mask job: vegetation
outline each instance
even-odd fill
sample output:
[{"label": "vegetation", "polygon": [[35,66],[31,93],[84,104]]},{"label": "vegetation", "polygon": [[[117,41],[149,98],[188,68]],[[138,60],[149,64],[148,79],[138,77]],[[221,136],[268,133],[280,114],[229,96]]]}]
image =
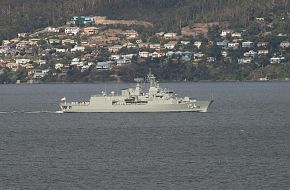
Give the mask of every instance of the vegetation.
[{"label": "vegetation", "polygon": [[[287,0],[197,0],[108,0],[42,0],[29,0],[25,1],[15,0],[2,0],[0,3],[0,40],[13,37],[18,32],[31,32],[41,27],[63,25],[72,15],[104,15],[116,19],[140,19],[152,22],[155,24],[154,30],[166,30],[177,31],[182,26],[197,22],[222,21],[229,21],[236,24],[234,26],[245,26],[252,20],[257,17],[272,13],[278,16],[285,14],[289,9],[290,5]],[[290,30],[289,25],[281,27]]]}]

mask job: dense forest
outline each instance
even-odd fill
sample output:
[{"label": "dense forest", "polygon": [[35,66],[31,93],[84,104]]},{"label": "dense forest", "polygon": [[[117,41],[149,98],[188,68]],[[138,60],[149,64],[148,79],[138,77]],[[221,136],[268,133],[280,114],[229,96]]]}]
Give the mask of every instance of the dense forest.
[{"label": "dense forest", "polygon": [[251,20],[256,17],[271,13],[283,14],[289,11],[289,0],[0,0],[0,40],[13,37],[18,32],[31,32],[41,27],[62,25],[73,15],[103,15],[115,19],[136,19],[149,21],[154,23],[155,29],[164,30],[178,30],[179,27],[196,22],[221,21],[228,21],[242,25],[246,24]]}]

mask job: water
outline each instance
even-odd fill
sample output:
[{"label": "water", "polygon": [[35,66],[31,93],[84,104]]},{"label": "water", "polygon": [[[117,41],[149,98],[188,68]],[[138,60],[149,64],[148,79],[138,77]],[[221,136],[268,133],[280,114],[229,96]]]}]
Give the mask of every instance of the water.
[{"label": "water", "polygon": [[143,189],[269,189],[290,189],[290,82],[252,82],[246,83],[234,82],[232,83],[184,83],[162,84],[162,86],[174,89],[180,95],[191,95],[195,97],[208,99],[213,92],[215,101],[208,113],[142,113],[135,114],[119,113],[115,114],[107,113],[60,114],[55,112],[59,109],[57,104],[62,97],[66,96],[68,100],[87,100],[90,95],[105,89],[117,91],[129,85],[127,84],[71,84],[27,85],[0,85],[0,190],[45,189]]}]

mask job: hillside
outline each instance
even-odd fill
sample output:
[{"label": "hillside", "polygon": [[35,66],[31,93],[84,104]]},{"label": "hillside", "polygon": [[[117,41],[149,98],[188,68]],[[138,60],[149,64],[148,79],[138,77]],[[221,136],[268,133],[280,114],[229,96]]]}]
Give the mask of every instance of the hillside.
[{"label": "hillside", "polygon": [[64,24],[72,15],[102,15],[114,19],[133,19],[144,20],[152,22],[157,30],[173,30],[177,31],[182,26],[199,22],[206,22],[229,21],[238,25],[242,25],[246,24],[253,18],[266,15],[270,13],[279,16],[290,10],[288,0],[198,0],[49,0],[28,0],[24,1],[16,0],[2,0],[0,3],[0,40],[13,37],[17,32],[29,32],[51,25],[55,26]]}]

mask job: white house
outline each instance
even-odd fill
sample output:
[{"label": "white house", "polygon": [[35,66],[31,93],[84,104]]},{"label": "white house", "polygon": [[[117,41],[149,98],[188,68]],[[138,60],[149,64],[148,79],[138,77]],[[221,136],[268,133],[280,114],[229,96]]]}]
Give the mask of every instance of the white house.
[{"label": "white house", "polygon": [[139,52],[139,57],[142,58],[146,58],[150,57],[150,53],[146,51],[143,51]]},{"label": "white house", "polygon": [[121,60],[117,60],[117,66],[121,66],[126,64],[130,64],[131,62],[131,60],[129,59],[119,59]]},{"label": "white house", "polygon": [[227,35],[231,35],[233,32],[233,30],[222,30],[221,34],[219,35],[222,37],[226,37]]},{"label": "white house", "polygon": [[61,70],[62,69],[64,65],[60,63],[56,63],[58,64],[55,64],[55,68],[57,71],[57,69]]},{"label": "white house", "polygon": [[115,45],[108,48],[108,49],[111,53],[115,53],[119,51],[123,46],[119,45]]},{"label": "white house", "polygon": [[252,50],[249,51],[244,53],[244,56],[247,57],[255,57],[257,54],[258,53]]},{"label": "white house", "polygon": [[267,50],[258,50],[258,55],[267,55],[269,52],[269,50],[265,49]]},{"label": "white house", "polygon": [[85,47],[81,46],[76,46],[70,50],[72,51],[70,52],[78,52],[76,51],[84,52],[85,51]]},{"label": "white house", "polygon": [[270,59],[270,63],[273,64],[279,64],[286,58],[284,57],[273,57],[271,58]]},{"label": "white house", "polygon": [[164,48],[167,49],[174,49],[177,44],[177,42],[175,41],[171,41],[169,42],[165,44],[164,43]]},{"label": "white house", "polygon": [[283,48],[288,48],[290,45],[290,43],[288,41],[284,41],[280,43],[280,47]]},{"label": "white house", "polygon": [[80,28],[78,27],[69,27],[65,28],[65,33],[69,35],[76,35],[80,32]]},{"label": "white house", "polygon": [[241,38],[242,36],[242,34],[238,32],[234,32],[230,35],[234,38]]},{"label": "white house", "polygon": [[58,53],[64,53],[68,50],[61,48],[57,48],[54,50]]},{"label": "white house", "polygon": [[245,48],[250,48],[254,46],[254,42],[248,41],[244,42],[242,42],[242,47]]},{"label": "white house", "polygon": [[238,42],[230,42],[227,44],[229,48],[234,49],[238,49],[240,45]]},{"label": "white house", "polygon": [[247,58],[242,58],[238,59],[238,64],[250,64],[252,62],[252,58],[250,57],[245,57]]},{"label": "white house", "polygon": [[196,46],[198,48],[200,48],[202,44],[202,42],[200,41],[196,41],[194,42],[194,46]]},{"label": "white house", "polygon": [[175,39],[177,35],[177,33],[165,33],[163,37],[166,39]]},{"label": "white house", "polygon": [[109,62],[97,62],[96,69],[99,70],[110,70],[111,68],[111,63]]},{"label": "white house", "polygon": [[16,61],[16,64],[22,64],[23,65],[28,63],[32,61],[30,59],[26,59],[22,58],[24,59],[18,59],[14,60]]}]

